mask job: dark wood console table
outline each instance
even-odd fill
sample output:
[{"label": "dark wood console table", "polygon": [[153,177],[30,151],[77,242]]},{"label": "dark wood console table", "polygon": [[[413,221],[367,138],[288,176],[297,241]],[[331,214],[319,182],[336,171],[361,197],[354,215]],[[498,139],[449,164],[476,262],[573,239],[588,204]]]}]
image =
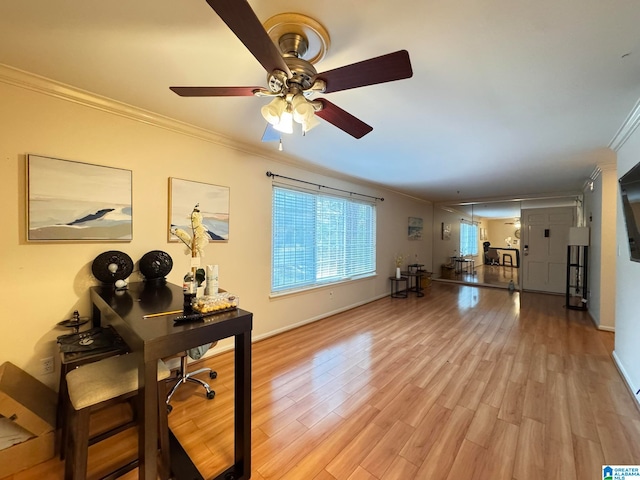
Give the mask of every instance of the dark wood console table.
[{"label": "dark wood console table", "polygon": [[[203,321],[175,325],[173,320],[178,314],[168,314],[144,319],[145,315],[181,310],[183,305],[182,287],[168,283],[158,285],[137,282],[129,284],[127,290],[117,291],[112,287],[92,287],[90,293],[93,309],[93,325],[112,325],[132,350],[142,352],[139,379],[143,394],[139,396],[139,415],[142,420],[139,430],[139,479],[157,480],[158,411],[166,406],[157,404],[157,360],[208,343],[231,337],[235,338],[234,435],[234,464],[217,476],[214,480],[223,479],[245,480],[251,477],[251,347],[252,313],[239,309],[210,316]],[[198,479],[202,478],[176,439],[171,437],[171,471],[175,479]]]},{"label": "dark wood console table", "polygon": [[517,248],[506,248],[496,247],[495,249],[499,251],[506,252],[514,252],[515,254],[515,263],[514,267],[519,268],[520,264],[520,250]]}]

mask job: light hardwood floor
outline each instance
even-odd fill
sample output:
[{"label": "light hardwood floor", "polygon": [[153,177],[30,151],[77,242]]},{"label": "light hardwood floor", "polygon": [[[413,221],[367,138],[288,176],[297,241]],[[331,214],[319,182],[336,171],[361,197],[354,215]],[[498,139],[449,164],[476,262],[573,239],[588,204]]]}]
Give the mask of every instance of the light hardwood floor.
[{"label": "light hardwood floor", "polygon": [[[596,330],[585,312],[564,310],[562,297],[433,282],[423,298],[394,299],[386,298],[256,343],[253,352],[252,479],[339,480],[407,479],[490,480],[600,480],[602,464],[640,464],[640,412],[612,362],[613,334]],[[216,475],[232,458],[232,356],[228,353],[205,361],[220,373],[212,383],[218,395],[210,402],[195,385],[180,388],[169,423],[206,478]],[[130,434],[91,449],[90,472],[94,475],[135,450],[135,437]],[[62,479],[61,462],[52,460],[9,478],[15,480]],[[133,471],[124,478],[137,478]]]}]

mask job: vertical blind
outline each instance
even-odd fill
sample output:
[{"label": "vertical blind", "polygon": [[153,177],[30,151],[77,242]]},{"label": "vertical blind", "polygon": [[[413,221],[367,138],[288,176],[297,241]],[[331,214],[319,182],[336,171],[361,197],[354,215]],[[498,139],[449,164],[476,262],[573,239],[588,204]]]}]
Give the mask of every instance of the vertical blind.
[{"label": "vertical blind", "polygon": [[274,185],[273,189],[272,222],[272,292],[280,292],[305,288],[339,281],[375,272],[376,209],[374,204],[351,199],[292,189]]},{"label": "vertical blind", "polygon": [[460,256],[470,256],[478,254],[478,226],[473,223],[465,221],[461,221],[460,226]]}]

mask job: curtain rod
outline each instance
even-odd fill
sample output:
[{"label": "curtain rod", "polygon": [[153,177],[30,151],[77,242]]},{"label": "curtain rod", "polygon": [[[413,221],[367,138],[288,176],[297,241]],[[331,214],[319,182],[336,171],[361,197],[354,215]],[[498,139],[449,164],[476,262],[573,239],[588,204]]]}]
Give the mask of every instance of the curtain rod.
[{"label": "curtain rod", "polygon": [[330,189],[333,190],[338,191],[352,195],[357,195],[370,198],[377,200],[384,201],[384,198],[367,195],[340,189],[319,184],[284,176],[272,173],[271,171],[267,171],[265,176],[273,178],[277,177],[298,182],[316,186],[322,188]]}]

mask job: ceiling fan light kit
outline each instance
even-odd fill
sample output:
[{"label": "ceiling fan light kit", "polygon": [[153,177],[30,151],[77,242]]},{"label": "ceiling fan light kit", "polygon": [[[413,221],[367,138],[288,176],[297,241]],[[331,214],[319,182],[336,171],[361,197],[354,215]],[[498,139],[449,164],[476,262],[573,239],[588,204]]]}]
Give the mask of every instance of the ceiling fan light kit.
[{"label": "ceiling fan light kit", "polygon": [[294,121],[302,126],[302,133],[304,134],[319,124],[314,115],[316,110],[322,108],[321,103],[308,101],[303,94],[298,93],[294,95],[280,96],[276,96],[269,104],[265,105],[261,108],[261,112],[264,119],[274,127],[274,129],[282,133],[293,133],[293,123]]},{"label": "ceiling fan light kit", "polygon": [[313,65],[324,58],[330,45],[329,33],[319,22],[302,14],[286,13],[273,16],[262,25],[246,0],[205,0],[267,71],[267,88],[257,87],[169,87],[178,95],[188,97],[217,96],[241,96],[274,97],[269,104],[263,106],[261,110],[263,118],[277,130],[283,133],[293,133],[293,122],[300,124],[304,134],[319,124],[315,116],[319,117],[356,138],[360,138],[370,132],[373,128],[325,99],[313,99],[317,93],[328,93],[409,78],[413,74],[408,52],[402,50],[324,72],[318,73]]}]

